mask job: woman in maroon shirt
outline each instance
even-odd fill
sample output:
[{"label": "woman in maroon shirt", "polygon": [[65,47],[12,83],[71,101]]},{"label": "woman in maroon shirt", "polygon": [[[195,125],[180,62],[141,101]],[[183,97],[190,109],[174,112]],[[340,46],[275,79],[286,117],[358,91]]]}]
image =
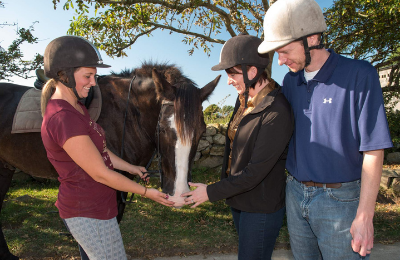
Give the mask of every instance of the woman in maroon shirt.
[{"label": "woman in maroon shirt", "polygon": [[96,85],[95,76],[98,67],[111,67],[102,63],[100,53],[91,43],[81,37],[71,36],[65,36],[54,39],[46,48],[44,57],[45,75],[50,78],[43,91],[41,101],[43,120],[41,131],[42,139],[49,159],[59,174],[60,187],[56,205],[62,218],[73,236],[91,259],[127,259],[116,217],[118,213],[117,208],[116,190],[140,194],[167,206],[171,206],[175,203],[168,201],[168,195],[153,189],[148,189],[120,174],[112,170],[116,168],[138,176],[145,180],[144,167],[132,165],[121,159],[108,150],[104,130],[98,124],[91,119],[87,110],[78,100],[87,97],[90,88]]}]

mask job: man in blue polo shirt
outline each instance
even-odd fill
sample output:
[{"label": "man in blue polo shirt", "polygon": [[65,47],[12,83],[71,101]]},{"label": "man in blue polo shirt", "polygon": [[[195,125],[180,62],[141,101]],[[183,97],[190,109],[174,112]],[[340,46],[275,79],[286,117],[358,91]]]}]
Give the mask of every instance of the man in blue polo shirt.
[{"label": "man in blue polo shirt", "polygon": [[274,50],[279,54],[279,65],[285,64],[291,71],[285,77],[283,83],[283,92],[293,108],[295,117],[295,131],[290,143],[286,166],[289,173],[287,181],[286,194],[287,218],[292,252],[296,259],[312,260],[317,259],[358,259],[369,256],[373,247],[373,219],[376,199],[379,188],[383,161],[383,149],[392,147],[377,70],[367,62],[350,59],[323,48],[322,33],[327,29],[321,9],[314,0],[280,0],[271,6],[266,14],[264,22],[264,41],[258,48],[259,53],[267,53]]}]

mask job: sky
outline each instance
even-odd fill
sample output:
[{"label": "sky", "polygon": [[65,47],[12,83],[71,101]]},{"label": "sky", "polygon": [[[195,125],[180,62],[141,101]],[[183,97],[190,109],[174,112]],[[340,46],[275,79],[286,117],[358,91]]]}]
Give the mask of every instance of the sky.
[{"label": "sky", "polygon": [[[109,69],[98,69],[98,75],[108,75],[111,71],[118,72],[126,68],[138,68],[144,61],[165,62],[177,65],[187,77],[191,79],[201,88],[218,76],[222,75],[220,82],[209,99],[203,103],[203,108],[213,104],[234,106],[237,95],[236,89],[227,84],[227,77],[224,71],[215,72],[211,71],[211,67],[219,63],[219,58],[222,44],[215,44],[211,49],[211,53],[209,57],[200,49],[195,50],[194,54],[189,56],[188,51],[191,47],[182,42],[183,36],[166,30],[162,31],[157,30],[149,37],[140,37],[132,47],[126,51],[129,57],[117,58],[111,58],[102,51],[100,52],[105,64],[112,65]],[[56,10],[54,10],[52,0],[2,0],[5,8],[0,8],[0,24],[7,22],[8,24],[17,23],[19,27],[27,28],[35,22],[33,35],[38,38],[38,43],[34,44],[24,43],[21,48],[25,60],[30,60],[38,53],[43,54],[48,43],[55,38],[66,35],[71,21],[74,15],[74,10],[63,10],[62,6],[66,0],[61,0]],[[0,46],[6,49],[17,36],[15,27],[5,26],[0,29]],[[272,67],[272,78],[280,84],[288,70],[286,66],[279,66],[275,55]],[[14,77],[11,83],[32,86],[36,78],[25,79]],[[316,0],[322,9],[329,7],[333,4],[333,0]],[[227,32],[217,37],[227,40],[231,37]]]}]

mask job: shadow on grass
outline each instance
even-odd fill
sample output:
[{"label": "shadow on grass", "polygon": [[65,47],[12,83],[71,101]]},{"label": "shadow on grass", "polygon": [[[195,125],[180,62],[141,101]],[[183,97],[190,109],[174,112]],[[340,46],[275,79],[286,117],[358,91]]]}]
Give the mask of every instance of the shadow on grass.
[{"label": "shadow on grass", "polygon": [[66,257],[70,259],[79,255],[76,242],[71,237],[59,234],[67,231],[58,214],[58,210],[54,205],[58,191],[58,181],[48,181],[44,182],[29,181],[17,182],[13,181],[2,209],[1,216],[2,228],[9,248],[12,253],[24,259],[44,259],[44,257],[54,257],[54,259],[60,259]]},{"label": "shadow on grass", "polygon": [[386,244],[390,244],[395,242],[400,241],[400,205],[391,203],[387,204],[377,203],[374,219],[375,237],[375,242]]}]

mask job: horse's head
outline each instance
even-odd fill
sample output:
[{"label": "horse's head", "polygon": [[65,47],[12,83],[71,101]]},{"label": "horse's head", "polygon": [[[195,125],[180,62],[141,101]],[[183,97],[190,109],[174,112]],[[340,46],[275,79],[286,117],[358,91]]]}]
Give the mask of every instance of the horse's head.
[{"label": "horse's head", "polygon": [[159,141],[163,172],[162,179],[162,190],[170,195],[170,200],[174,201],[176,207],[184,206],[184,202],[180,195],[185,192],[189,191],[188,180],[190,177],[191,166],[196,152],[199,141],[206,128],[203,116],[202,102],[208,98],[215,88],[219,81],[220,75],[201,89],[197,88],[194,83],[189,80],[183,80],[172,85],[153,68],[152,77],[156,86],[157,98],[162,104],[159,121],[160,125],[159,134]]}]

